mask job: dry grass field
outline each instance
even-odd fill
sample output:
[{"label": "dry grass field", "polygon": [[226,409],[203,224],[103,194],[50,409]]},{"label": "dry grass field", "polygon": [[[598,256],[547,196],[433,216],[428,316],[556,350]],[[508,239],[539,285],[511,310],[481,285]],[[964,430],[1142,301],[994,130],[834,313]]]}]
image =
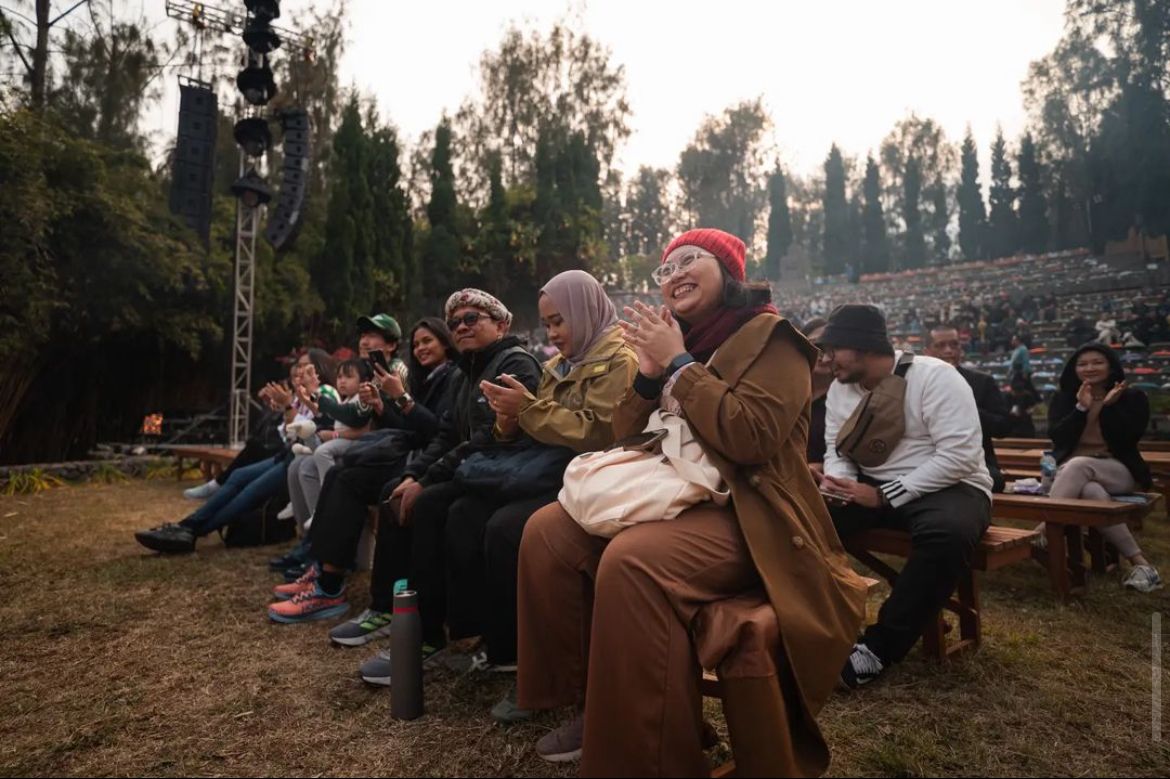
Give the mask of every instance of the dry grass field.
[{"label": "dry grass field", "polygon": [[[5,632],[0,659],[0,775],[419,775],[538,776],[558,771],[537,758],[530,747],[564,713],[548,713],[525,725],[503,729],[487,714],[510,680],[459,675],[444,669],[428,672],[428,716],[409,724],[390,720],[388,690],[365,687],[355,670],[371,648],[344,650],[329,645],[326,625],[276,626],[266,619],[264,607],[275,578],[263,565],[274,549],[227,550],[213,537],[187,558],[160,558],[138,547],[131,531],[179,517],[191,509],[174,481],[137,481],[124,484],[63,487],[34,497],[0,497],[0,622]],[[1170,626],[1170,594],[1139,595],[1122,591],[1117,576],[1095,577],[1084,600],[1068,606],[1055,604],[1040,566],[1030,564],[985,576],[985,646],[978,654],[949,666],[935,666],[914,655],[871,689],[835,697],[821,717],[834,752],[833,775],[912,776],[1102,775],[1163,777],[1170,772],[1170,727],[1159,744],[1151,731],[1151,614],[1161,611]],[[1150,556],[1170,575],[1170,526],[1159,516],[1148,520],[1141,538]],[[357,609],[364,605],[365,581],[353,583]]]}]

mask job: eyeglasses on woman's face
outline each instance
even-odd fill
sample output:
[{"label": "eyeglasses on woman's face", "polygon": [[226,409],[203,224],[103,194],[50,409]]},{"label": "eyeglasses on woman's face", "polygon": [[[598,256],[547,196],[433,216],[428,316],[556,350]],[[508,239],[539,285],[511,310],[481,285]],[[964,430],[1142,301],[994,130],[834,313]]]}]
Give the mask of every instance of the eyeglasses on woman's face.
[{"label": "eyeglasses on woman's face", "polygon": [[678,273],[685,271],[689,268],[698,260],[705,257],[714,257],[714,255],[698,250],[684,254],[684,255],[674,260],[668,260],[653,270],[651,274],[652,280],[659,286],[663,286]]}]

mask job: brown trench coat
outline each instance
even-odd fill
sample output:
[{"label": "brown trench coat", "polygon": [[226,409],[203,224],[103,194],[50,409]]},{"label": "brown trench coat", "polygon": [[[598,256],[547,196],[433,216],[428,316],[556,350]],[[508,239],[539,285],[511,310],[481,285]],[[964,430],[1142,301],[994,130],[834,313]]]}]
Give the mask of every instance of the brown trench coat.
[{"label": "brown trench coat", "polygon": [[[753,318],[719,348],[709,366],[691,365],[679,376],[672,390],[703,449],[731,489],[733,508],[779,626],[780,652],[772,669],[726,673],[725,661],[736,649],[736,638],[727,631],[758,632],[758,624],[719,625],[719,632],[697,627],[696,648],[704,667],[720,670],[725,692],[724,706],[738,769],[744,774],[821,775],[829,765],[829,751],[815,718],[830,696],[864,618],[867,587],[851,567],[805,459],[810,414],[811,372],[818,351],[781,316],[764,314]],[[657,401],[642,398],[631,390],[614,412],[614,433],[618,439],[642,431]],[[758,615],[746,621],[759,623]]]}]

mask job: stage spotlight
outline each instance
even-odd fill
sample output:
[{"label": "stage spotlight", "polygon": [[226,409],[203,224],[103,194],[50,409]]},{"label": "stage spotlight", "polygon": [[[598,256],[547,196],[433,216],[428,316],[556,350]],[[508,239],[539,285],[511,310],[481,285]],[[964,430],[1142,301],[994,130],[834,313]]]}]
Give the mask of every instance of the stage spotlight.
[{"label": "stage spotlight", "polygon": [[244,0],[247,10],[255,15],[266,19],[270,21],[280,17],[280,5],[279,0]]},{"label": "stage spotlight", "polygon": [[234,128],[234,137],[238,145],[242,147],[247,155],[253,157],[258,157],[266,153],[272,144],[272,135],[267,120],[259,117],[250,117],[238,121]]},{"label": "stage spotlight", "polygon": [[272,198],[272,193],[263,178],[260,177],[253,167],[246,174],[231,185],[231,193],[242,201],[247,207],[252,208],[268,203]]},{"label": "stage spotlight", "polygon": [[249,56],[249,66],[238,73],[237,80],[237,86],[251,105],[258,106],[266,105],[277,92],[274,75],[270,67],[266,56],[262,55]]},{"label": "stage spotlight", "polygon": [[263,54],[267,54],[278,48],[282,44],[279,36],[271,27],[267,18],[257,15],[249,18],[243,33],[243,38],[246,43],[253,51]]}]

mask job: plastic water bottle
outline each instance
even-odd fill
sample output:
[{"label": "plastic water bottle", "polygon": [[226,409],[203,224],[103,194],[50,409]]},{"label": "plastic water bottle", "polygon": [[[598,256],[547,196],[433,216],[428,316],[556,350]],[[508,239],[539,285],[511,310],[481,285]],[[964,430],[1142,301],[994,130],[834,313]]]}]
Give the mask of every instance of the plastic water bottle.
[{"label": "plastic water bottle", "polygon": [[391,716],[395,719],[412,720],[421,716],[424,710],[422,659],[422,632],[417,593],[409,589],[394,596],[393,617],[391,636]]},{"label": "plastic water bottle", "polygon": [[1044,451],[1043,455],[1040,462],[1041,476],[1041,485],[1045,494],[1049,493],[1054,480],[1057,468],[1057,463],[1052,451]]}]

